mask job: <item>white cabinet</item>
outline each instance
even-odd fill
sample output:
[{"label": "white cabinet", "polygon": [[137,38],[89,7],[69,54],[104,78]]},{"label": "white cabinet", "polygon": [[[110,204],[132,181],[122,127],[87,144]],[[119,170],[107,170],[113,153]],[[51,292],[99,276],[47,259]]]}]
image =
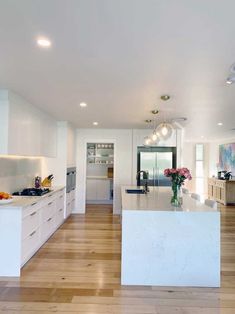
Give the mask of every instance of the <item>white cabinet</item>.
[{"label": "white cabinet", "polygon": [[87,179],[86,184],[86,199],[89,200],[96,200],[97,196],[97,180],[95,179]]},{"label": "white cabinet", "polygon": [[106,179],[108,180],[97,180],[97,184],[96,189],[97,194],[96,199],[99,200],[109,200],[110,194],[110,180]]},{"label": "white cabinet", "polygon": [[75,196],[76,190],[73,190],[68,193],[66,193],[66,207],[65,218],[69,217],[72,212],[75,208]]},{"label": "white cabinet", "polygon": [[75,138],[76,136],[75,132],[75,128],[73,128],[73,126],[68,123],[67,124],[67,167],[74,167],[76,164],[76,142]]},{"label": "white cabinet", "polygon": [[0,108],[1,112],[0,119],[0,129],[1,135],[0,154],[9,155],[39,156],[56,157],[56,147],[57,127],[56,120],[38,108],[28,103],[21,97],[7,90],[2,90],[0,93]]},{"label": "white cabinet", "polygon": [[29,206],[23,208],[22,213],[22,234],[21,238],[22,243],[21,248],[21,265],[24,265],[32,256],[46,241],[56,230],[64,221],[64,204],[65,190],[63,189],[47,196],[45,196]]},{"label": "white cabinet", "polygon": [[110,180],[108,179],[88,178],[86,182],[87,182],[86,187],[86,200],[89,201],[106,201],[110,200]]}]

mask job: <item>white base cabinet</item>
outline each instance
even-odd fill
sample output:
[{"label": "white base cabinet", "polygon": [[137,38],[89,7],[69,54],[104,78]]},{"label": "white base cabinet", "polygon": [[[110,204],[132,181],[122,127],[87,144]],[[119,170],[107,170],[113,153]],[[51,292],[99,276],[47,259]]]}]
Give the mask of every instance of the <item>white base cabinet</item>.
[{"label": "white base cabinet", "polygon": [[51,194],[47,198],[46,196],[38,201],[23,209],[22,218],[22,250],[21,265],[23,266],[32,256],[46,241],[57,229],[64,221],[64,210],[65,190],[63,189]]},{"label": "white base cabinet", "polygon": [[90,202],[99,201],[109,201],[110,199],[110,180],[108,179],[99,179],[87,178],[86,185],[86,200],[87,202],[92,201]]},{"label": "white base cabinet", "polygon": [[65,188],[57,188],[53,190],[55,191],[41,197],[16,197],[11,204],[8,204],[0,206],[0,250],[2,253],[0,260],[0,276],[12,276],[16,277],[20,276],[20,272],[21,268],[35,253],[57,229],[64,222],[65,202]]},{"label": "white base cabinet", "polygon": [[69,217],[74,209],[75,209],[75,195],[76,191],[75,189],[73,190],[68,193],[66,193],[66,205],[65,218]]}]

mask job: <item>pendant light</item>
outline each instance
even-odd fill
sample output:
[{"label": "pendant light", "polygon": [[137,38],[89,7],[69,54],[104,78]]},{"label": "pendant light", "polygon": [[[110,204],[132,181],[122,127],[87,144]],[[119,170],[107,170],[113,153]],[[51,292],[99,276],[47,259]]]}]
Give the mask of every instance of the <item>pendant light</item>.
[{"label": "pendant light", "polygon": [[173,128],[171,124],[166,122],[161,123],[159,126],[158,126],[156,130],[159,135],[160,139],[165,140],[169,139],[172,135],[173,131]]},{"label": "pendant light", "polygon": [[152,141],[155,145],[158,144],[159,140],[159,135],[156,129],[156,120],[155,116],[160,112],[157,110],[153,110],[150,112],[154,115],[153,124],[153,133],[151,135],[151,139]]},{"label": "pendant light", "polygon": [[[156,130],[159,135],[159,136],[161,140],[165,140],[169,139],[172,135],[173,131],[173,128],[171,124],[165,121],[159,125]],[[170,96],[168,95],[163,95],[159,98],[164,101],[168,101],[170,98]]]},{"label": "pendant light", "polygon": [[148,136],[147,135],[144,139],[144,146],[150,146],[152,142],[151,138]]}]

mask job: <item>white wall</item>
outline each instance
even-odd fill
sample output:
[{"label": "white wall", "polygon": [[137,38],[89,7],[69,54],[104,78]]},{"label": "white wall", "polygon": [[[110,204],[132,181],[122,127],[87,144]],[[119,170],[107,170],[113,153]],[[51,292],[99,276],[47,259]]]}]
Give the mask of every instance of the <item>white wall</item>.
[{"label": "white wall", "polygon": [[13,157],[0,157],[0,190],[5,192],[12,193],[27,187],[31,187],[34,186],[34,180],[35,176],[41,175],[41,158]]},{"label": "white wall", "polygon": [[121,205],[121,198],[120,185],[130,185],[132,182],[132,130],[98,129],[78,129],[77,132],[77,175],[77,205],[76,203],[77,212],[85,213],[86,191],[86,144],[89,142],[101,142],[114,143],[114,214],[120,213]]},{"label": "white wall", "polygon": [[[86,190],[86,144],[89,142],[110,142],[115,144],[114,147],[114,213],[119,214],[121,210],[121,193],[120,189],[121,185],[129,185],[136,184],[137,160],[137,147],[143,145],[145,135],[146,136],[150,134],[150,130],[142,129],[135,130],[127,129],[123,130],[107,129],[78,129],[77,132],[77,183],[77,212],[85,212]],[[181,152],[181,130],[177,130],[173,135],[172,138],[165,142],[160,142],[157,146],[171,146],[175,147],[177,142],[179,146],[179,152]],[[177,163],[181,163],[180,156]]]}]

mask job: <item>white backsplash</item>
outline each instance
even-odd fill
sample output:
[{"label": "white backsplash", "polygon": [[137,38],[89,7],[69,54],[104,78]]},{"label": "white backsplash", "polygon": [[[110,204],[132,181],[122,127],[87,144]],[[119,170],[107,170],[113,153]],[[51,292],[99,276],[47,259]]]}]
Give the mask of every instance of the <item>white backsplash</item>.
[{"label": "white backsplash", "polygon": [[10,193],[20,190],[26,187],[34,187],[34,180],[35,176],[40,175],[42,170],[41,167],[41,158],[14,157],[0,157],[0,191],[4,191]]}]

